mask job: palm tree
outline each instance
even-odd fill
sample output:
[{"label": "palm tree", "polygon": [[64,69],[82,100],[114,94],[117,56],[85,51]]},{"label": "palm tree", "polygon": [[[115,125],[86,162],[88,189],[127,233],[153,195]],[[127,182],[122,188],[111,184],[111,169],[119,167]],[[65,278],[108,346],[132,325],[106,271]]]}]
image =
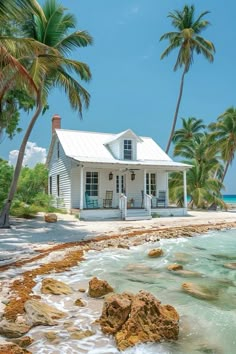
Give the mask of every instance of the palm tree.
[{"label": "palm tree", "polygon": [[180,129],[175,131],[172,140],[175,145],[174,148],[174,156],[176,156],[181,155],[185,146],[191,145],[194,141],[199,139],[199,138],[203,137],[204,133],[203,130],[205,127],[202,120],[194,117],[190,117],[186,119],[182,117],[182,123],[183,127]]},{"label": "palm tree", "polygon": [[212,133],[211,136],[212,140],[213,148],[220,152],[221,157],[225,164],[223,173],[222,178],[222,182],[223,182],[228,170],[230,164],[232,164],[236,150],[236,107],[230,107],[221,115],[217,118],[217,122],[210,124],[209,128]]},{"label": "palm tree", "polygon": [[92,37],[85,31],[80,31],[70,32],[76,25],[76,21],[73,15],[65,13],[65,9],[54,0],[47,0],[41,10],[36,13],[31,15],[24,27],[25,34],[27,38],[33,38],[34,40],[43,44],[44,48],[37,51],[33,56],[23,57],[19,60],[27,69],[38,89],[36,110],[29,124],[20,147],[17,161],[12,182],[6,202],[0,217],[0,227],[9,227],[9,213],[11,204],[16,190],[17,184],[23,161],[26,145],[34,125],[42,111],[43,107],[46,103],[51,88],[56,87],[62,87],[68,97],[72,108],[79,113],[82,118],[83,107],[88,108],[90,97],[89,93],[83,88],[77,78],[86,81],[90,80],[91,74],[88,66],[84,63],[69,58],[68,56],[72,50],[81,47],[85,47],[92,44]]},{"label": "palm tree", "polygon": [[195,18],[195,8],[192,4],[191,6],[185,5],[182,11],[175,10],[174,12],[170,12],[168,16],[171,19],[173,27],[178,31],[165,33],[160,39],[161,40],[167,39],[169,42],[168,46],[161,55],[161,59],[166,58],[174,49],[179,49],[177,59],[174,67],[174,71],[183,67],[183,71],[181,79],[179,95],[178,98],[171,131],[166,150],[166,153],[168,153],[174,133],[178,115],[181,100],[183,91],[185,74],[188,72],[193,61],[194,54],[202,54],[208,61],[213,62],[215,49],[213,43],[200,36],[200,33],[208,27],[210,23],[202,18],[209,13],[209,11],[205,11]]}]

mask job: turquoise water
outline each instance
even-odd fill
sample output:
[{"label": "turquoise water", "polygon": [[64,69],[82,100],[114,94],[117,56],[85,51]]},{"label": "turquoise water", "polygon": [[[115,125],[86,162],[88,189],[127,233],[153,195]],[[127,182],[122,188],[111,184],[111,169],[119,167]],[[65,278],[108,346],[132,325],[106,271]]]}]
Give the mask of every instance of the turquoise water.
[{"label": "turquoise water", "polygon": [[223,199],[225,203],[236,204],[236,195],[223,195]]},{"label": "turquoise water", "polygon": [[[105,279],[114,287],[116,292],[130,291],[136,293],[142,289],[149,291],[155,295],[163,304],[170,304],[174,306],[180,315],[180,331],[179,340],[174,343],[151,344],[138,346],[127,351],[126,354],[152,354],[156,353],[171,354],[190,354],[194,353],[223,354],[236,354],[236,270],[225,268],[224,264],[231,262],[236,262],[236,229],[217,232],[212,232],[207,235],[184,239],[164,240],[153,244],[149,243],[138,247],[134,247],[129,250],[118,249],[99,252],[90,252],[86,261],[80,265],[80,273],[83,279],[89,279],[93,276]],[[203,300],[193,297],[182,291],[181,286],[185,282],[190,282],[205,287],[214,295],[211,301]],[[197,276],[186,277],[174,272],[167,271],[167,266],[176,262],[182,264],[184,269],[198,272]],[[148,250],[157,247],[161,247],[165,253],[163,257],[154,259],[147,257]],[[104,347],[104,354],[108,348]]]}]

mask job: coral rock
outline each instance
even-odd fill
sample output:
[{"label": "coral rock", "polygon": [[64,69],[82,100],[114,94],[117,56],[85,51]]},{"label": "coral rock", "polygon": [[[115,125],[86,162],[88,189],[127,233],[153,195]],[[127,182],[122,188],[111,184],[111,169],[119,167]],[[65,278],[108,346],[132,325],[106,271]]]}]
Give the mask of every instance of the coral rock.
[{"label": "coral rock", "polygon": [[88,294],[92,297],[97,298],[105,295],[109,293],[114,291],[114,289],[106,282],[108,281],[98,279],[98,278],[95,277],[91,279],[89,283],[89,289]]},{"label": "coral rock", "polygon": [[16,344],[12,343],[4,343],[0,344],[0,354],[31,354],[33,353],[27,350],[22,348]]},{"label": "coral rock", "polygon": [[183,268],[183,266],[179,264],[172,264],[168,266],[167,269],[171,271],[176,271],[184,269]]},{"label": "coral rock", "polygon": [[57,295],[66,294],[64,295],[70,294],[72,293],[72,289],[66,284],[60,281],[51,278],[47,278],[42,281],[42,285],[41,292],[45,294],[52,294]]},{"label": "coral rock", "polygon": [[0,335],[2,335],[8,338],[15,338],[20,337],[29,331],[31,327],[29,325],[23,324],[18,324],[13,322],[9,322],[5,320],[4,320],[0,322]]},{"label": "coral rock", "polygon": [[115,295],[108,296],[105,298],[103,310],[100,322],[103,332],[115,334],[115,339],[119,350],[124,350],[139,343],[153,342],[157,342],[165,340],[174,340],[178,339],[179,327],[179,316],[176,310],[171,305],[163,305],[151,294],[145,291],[141,291],[136,295],[131,296],[127,294]]},{"label": "coral rock", "polygon": [[79,299],[75,300],[74,304],[77,306],[82,307],[86,306],[85,305],[85,303],[81,300],[83,299],[77,298]]},{"label": "coral rock", "polygon": [[217,292],[214,292],[210,289],[206,287],[189,282],[187,283],[183,283],[182,285],[182,289],[190,295],[197,298],[205,300],[216,300],[218,296]]},{"label": "coral rock", "polygon": [[236,270],[236,263],[234,262],[232,263],[228,263],[224,264],[224,267],[230,269]]}]

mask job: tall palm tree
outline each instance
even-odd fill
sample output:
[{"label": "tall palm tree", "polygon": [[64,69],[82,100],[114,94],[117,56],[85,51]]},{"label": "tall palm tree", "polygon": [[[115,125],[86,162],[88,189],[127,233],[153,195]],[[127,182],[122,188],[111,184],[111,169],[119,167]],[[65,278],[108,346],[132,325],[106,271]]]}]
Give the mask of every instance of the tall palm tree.
[{"label": "tall palm tree", "polygon": [[230,107],[221,115],[217,118],[217,122],[210,124],[209,128],[212,133],[211,135],[213,147],[220,152],[221,157],[224,162],[225,166],[224,167],[224,171],[222,177],[222,182],[223,182],[228,170],[230,164],[232,164],[236,150],[236,107]]},{"label": "tall palm tree", "polygon": [[189,6],[185,5],[182,11],[176,10],[174,12],[170,12],[168,16],[171,20],[173,27],[178,31],[165,33],[160,39],[161,41],[166,39],[170,42],[168,46],[161,55],[161,59],[167,57],[173,50],[178,49],[178,56],[174,67],[174,71],[183,67],[183,71],[181,79],[179,95],[178,98],[170,135],[167,146],[166,151],[168,154],[176,124],[183,91],[185,75],[189,71],[190,67],[193,62],[194,53],[203,55],[209,62],[213,62],[215,49],[213,43],[200,36],[200,33],[209,26],[209,22],[202,18],[210,12],[206,11],[202,13],[197,17],[195,17],[195,9],[194,5]]},{"label": "tall palm tree", "polygon": [[73,49],[80,47],[85,47],[92,44],[92,37],[85,31],[75,31],[71,33],[71,29],[75,28],[76,24],[75,16],[65,13],[65,9],[54,0],[46,0],[45,4],[36,14],[32,14],[24,26],[25,35],[44,45],[44,49],[39,50],[32,56],[20,58],[22,64],[26,67],[38,89],[36,110],[29,124],[20,147],[17,161],[12,182],[6,203],[0,217],[0,227],[9,227],[9,213],[11,204],[15,193],[20,172],[24,156],[26,145],[32,130],[39,116],[42,112],[43,107],[46,103],[51,88],[58,87],[63,88],[68,98],[72,108],[82,116],[83,107],[88,108],[89,104],[90,96],[86,89],[81,86],[79,79],[85,81],[89,81],[91,77],[90,69],[86,64],[79,61],[73,60],[68,57]]}]

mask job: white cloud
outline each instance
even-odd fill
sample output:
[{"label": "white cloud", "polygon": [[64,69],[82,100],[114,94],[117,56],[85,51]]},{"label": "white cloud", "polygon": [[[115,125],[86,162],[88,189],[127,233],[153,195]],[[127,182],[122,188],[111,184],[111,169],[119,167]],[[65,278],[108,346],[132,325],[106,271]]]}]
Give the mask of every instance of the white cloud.
[{"label": "white cloud", "polygon": [[[27,166],[31,168],[32,168],[38,163],[45,163],[46,159],[46,149],[41,147],[37,146],[37,144],[33,142],[28,142],[26,148],[23,162],[23,166]],[[17,150],[11,150],[9,154],[9,163],[14,166],[15,166],[19,151]]]}]

